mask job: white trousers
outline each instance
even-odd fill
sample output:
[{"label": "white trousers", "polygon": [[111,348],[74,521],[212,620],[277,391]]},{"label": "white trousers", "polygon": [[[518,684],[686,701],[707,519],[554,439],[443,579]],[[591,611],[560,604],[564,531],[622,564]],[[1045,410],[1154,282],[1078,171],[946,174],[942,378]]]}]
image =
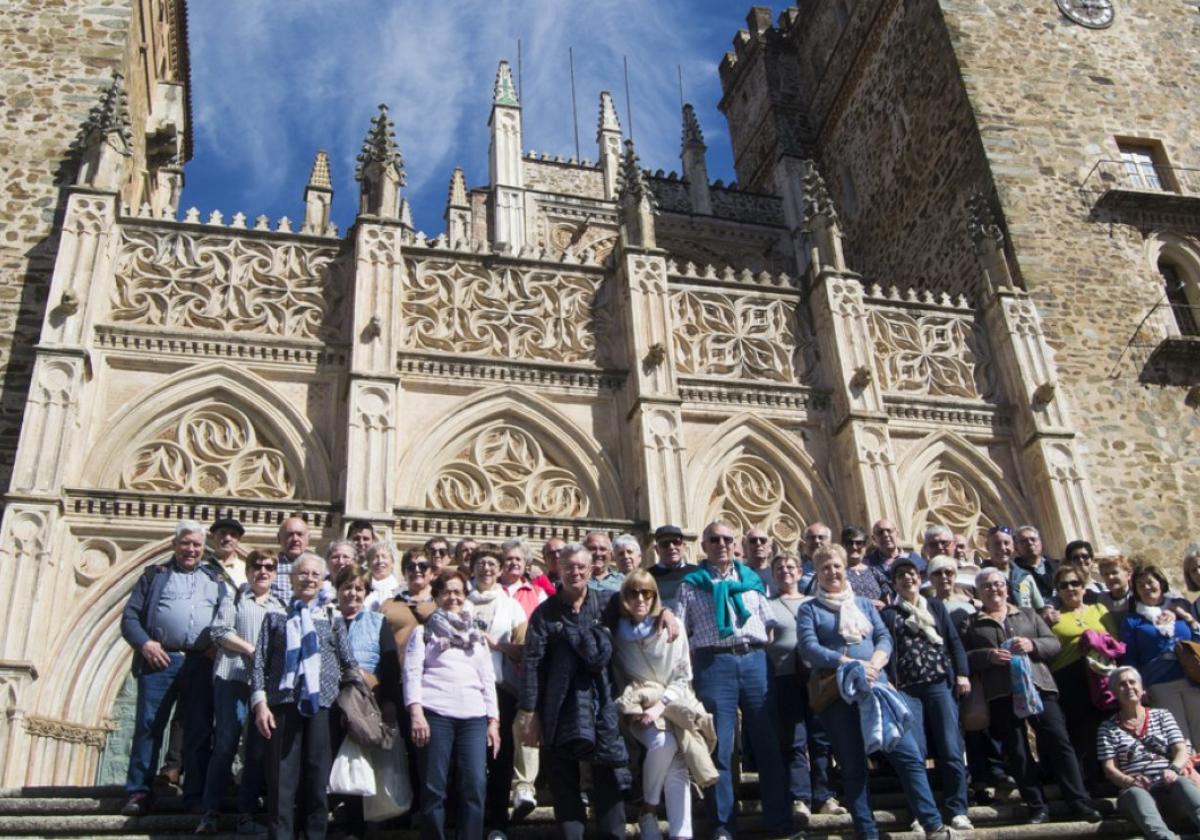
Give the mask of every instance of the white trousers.
[{"label": "white trousers", "polygon": [[632,727],[635,736],[647,750],[642,770],[643,796],[645,803],[656,806],[661,802],[665,792],[667,818],[670,837],[692,837],[690,781],[687,768],[675,738],[671,732],[653,727],[640,728],[636,723]]}]

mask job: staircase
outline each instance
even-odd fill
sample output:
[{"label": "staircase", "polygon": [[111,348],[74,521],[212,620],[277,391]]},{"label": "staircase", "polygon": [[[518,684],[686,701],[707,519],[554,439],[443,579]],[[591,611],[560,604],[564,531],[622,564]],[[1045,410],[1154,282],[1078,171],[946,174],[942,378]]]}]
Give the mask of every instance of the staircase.
[{"label": "staircase", "polygon": [[[175,838],[192,834],[199,817],[183,812],[179,797],[158,798],[153,814],[139,818],[123,817],[119,812],[125,796],[120,786],[81,788],[47,787],[0,790],[0,837],[52,838]],[[1103,823],[1073,822],[1053,785],[1046,788],[1053,822],[1037,826],[1026,823],[1028,812],[1014,792],[991,805],[970,807],[969,817],[977,828],[966,836],[979,840],[1026,840],[1077,837],[1138,838],[1134,825],[1116,815],[1114,797],[1102,798],[1095,803],[1105,816]],[[872,802],[882,835],[893,840],[920,840],[924,833],[911,831],[912,818],[895,778],[879,777],[872,780]],[[743,808],[739,824],[739,837],[763,836],[755,774],[744,774],[741,784]],[[508,832],[512,840],[540,840],[559,836],[551,808],[542,806]],[[809,838],[854,838],[850,816],[813,816],[802,834]],[[367,838],[414,840],[418,833],[413,829],[371,829]],[[709,837],[701,803],[694,808],[696,837]],[[222,819],[222,838],[235,838],[232,812]],[[636,836],[636,809],[630,808],[630,836]],[[666,837],[666,822],[660,824]]]}]

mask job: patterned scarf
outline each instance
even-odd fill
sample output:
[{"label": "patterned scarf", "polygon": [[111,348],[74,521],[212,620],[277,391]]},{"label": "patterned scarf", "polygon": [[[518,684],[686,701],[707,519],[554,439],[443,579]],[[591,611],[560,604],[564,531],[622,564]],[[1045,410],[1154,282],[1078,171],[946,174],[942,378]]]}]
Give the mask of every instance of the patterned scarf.
[{"label": "patterned scarf", "polygon": [[470,612],[464,610],[458,613],[451,613],[439,608],[427,620],[424,626],[427,644],[432,645],[443,651],[451,647],[460,648],[469,654],[475,645],[486,643],[480,630],[475,627]]},{"label": "patterned scarf", "polygon": [[928,603],[924,597],[918,594],[915,604],[897,596],[896,603],[898,607],[905,616],[904,623],[909,630],[915,633],[922,633],[935,646],[942,646],[944,641],[936,629],[936,622],[928,607]]},{"label": "patterned scarf", "polygon": [[1010,662],[1010,669],[1013,689],[1012,693],[1014,712],[1018,719],[1022,719],[1040,714],[1044,711],[1044,705],[1033,678],[1029,655],[1013,651],[1014,639],[1009,639],[1002,643],[1003,648],[1009,650],[1012,655]]},{"label": "patterned scarf", "polygon": [[713,579],[707,561],[697,569],[686,576],[682,581],[697,589],[710,593],[714,603],[714,619],[720,638],[727,638],[735,633],[735,624],[730,619],[730,609],[735,614],[737,627],[742,627],[752,614],[743,602],[742,593],[754,590],[765,596],[765,588],[759,575],[741,562],[733,561],[734,578]]},{"label": "patterned scarf", "polygon": [[295,689],[298,709],[303,717],[312,717],[320,710],[320,682],[321,660],[319,644],[311,608],[301,600],[296,599],[292,603],[285,626],[286,646],[284,661],[284,671],[279,685],[280,689]]},{"label": "patterned scarf", "polygon": [[818,601],[839,615],[838,622],[838,631],[847,646],[857,644],[872,633],[873,628],[871,622],[856,603],[854,590],[848,586],[838,593],[830,593],[818,585],[816,597]]}]

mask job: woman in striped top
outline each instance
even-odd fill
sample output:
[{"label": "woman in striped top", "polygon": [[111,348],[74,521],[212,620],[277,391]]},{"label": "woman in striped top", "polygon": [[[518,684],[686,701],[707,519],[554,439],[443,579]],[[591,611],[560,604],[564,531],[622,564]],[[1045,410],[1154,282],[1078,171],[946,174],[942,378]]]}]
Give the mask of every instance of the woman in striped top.
[{"label": "woman in striped top", "polygon": [[[276,575],[276,560],[273,554],[253,550],[246,560],[248,582],[235,593],[227,594],[218,607],[218,613],[211,629],[211,636],[218,649],[213,672],[213,683],[215,720],[213,752],[208,766],[202,803],[205,812],[196,833],[217,833],[220,800],[229,782],[232,764],[248,717],[251,673],[255,648],[265,615],[270,612],[285,613],[285,606],[270,590]],[[247,734],[244,768],[238,794],[238,833],[265,833],[266,829],[253,821],[258,796],[263,785],[264,741],[253,726]]]}]

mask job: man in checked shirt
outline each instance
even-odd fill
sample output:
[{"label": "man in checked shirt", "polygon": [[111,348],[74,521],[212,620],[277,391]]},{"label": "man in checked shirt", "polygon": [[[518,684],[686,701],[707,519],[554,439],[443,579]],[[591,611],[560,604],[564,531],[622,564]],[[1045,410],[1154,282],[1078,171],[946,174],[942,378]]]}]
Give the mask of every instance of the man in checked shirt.
[{"label": "man in checked shirt", "polygon": [[774,699],[765,648],[769,630],[775,623],[758,573],[734,559],[735,533],[729,525],[719,521],[708,524],[701,538],[706,561],[684,579],[679,592],[679,616],[689,634],[696,694],[713,716],[718,738],[716,761],[719,777],[711,795],[704,798],[715,840],[734,837],[736,829],[736,800],[731,772],[738,708],[742,711],[745,730],[757,761],[764,820],[769,835],[786,836],[792,833],[792,811],[780,755]]}]

